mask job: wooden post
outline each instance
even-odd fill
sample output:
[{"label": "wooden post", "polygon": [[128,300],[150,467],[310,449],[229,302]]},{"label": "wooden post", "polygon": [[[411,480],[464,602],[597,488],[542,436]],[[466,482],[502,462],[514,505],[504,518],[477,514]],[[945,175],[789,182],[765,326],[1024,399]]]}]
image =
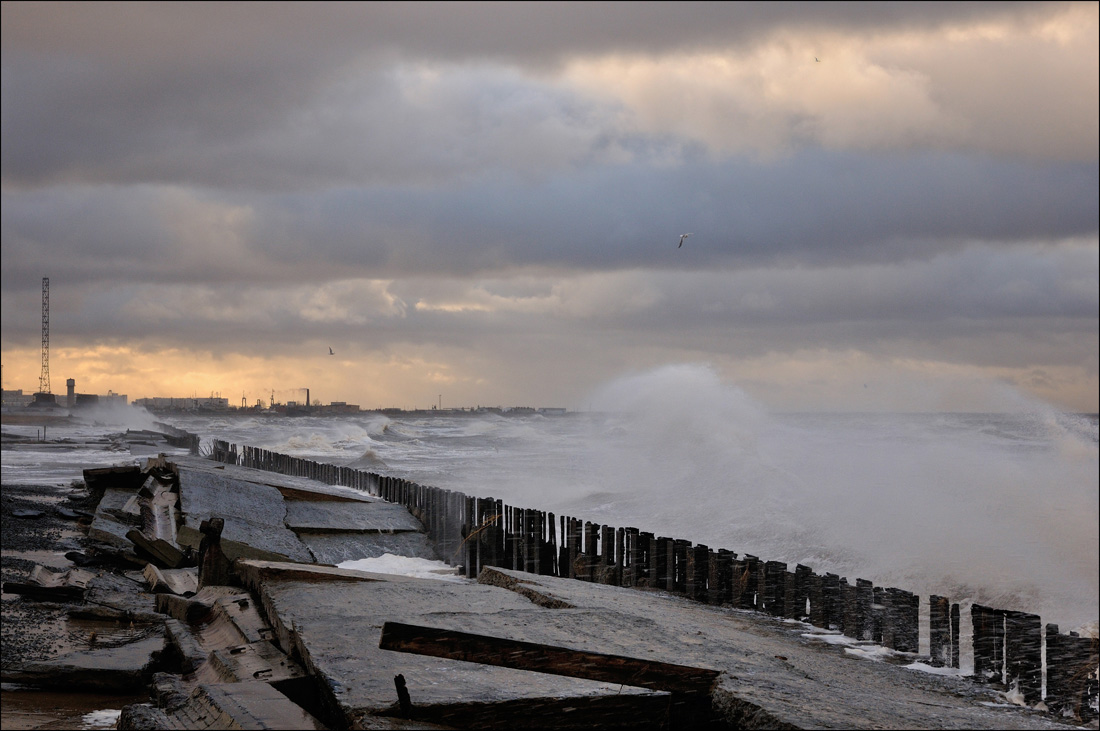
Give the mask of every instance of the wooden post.
[{"label": "wooden post", "polygon": [[729,603],[732,591],[733,563],[736,554],[726,549],[719,549],[715,552],[711,552],[709,559],[710,574],[708,578],[708,603],[719,605]]},{"label": "wooden post", "polygon": [[697,601],[706,602],[708,597],[707,581],[709,573],[709,547],[699,544],[689,548],[686,554],[685,591],[688,597]]},{"label": "wooden post", "polygon": [[1032,706],[1042,701],[1042,657],[1041,653],[1043,629],[1040,616],[1017,611],[1005,611],[1005,663],[1007,682],[1010,686],[1015,682],[1027,705]]},{"label": "wooden post", "polygon": [[826,618],[824,608],[823,577],[811,571],[807,579],[807,591],[809,599],[809,620],[812,625],[821,628],[827,628]]},{"label": "wooden post", "polygon": [[950,666],[952,649],[951,642],[951,629],[950,600],[946,597],[932,594],[929,598],[929,647],[930,665],[937,667]]},{"label": "wooden post", "polygon": [[581,537],[582,537],[580,521],[574,518],[567,518],[568,531],[567,536],[567,574],[569,578],[577,578],[577,566],[579,558],[581,555]]},{"label": "wooden post", "polygon": [[838,629],[840,624],[839,608],[840,576],[833,573],[826,573],[822,578],[822,593],[823,627],[827,629]]},{"label": "wooden post", "polygon": [[558,562],[559,550],[559,546],[557,528],[557,522],[554,513],[547,513],[545,517],[547,532],[548,530],[547,540],[543,549],[540,569],[540,573],[544,575],[559,576]]},{"label": "wooden post", "polygon": [[653,555],[655,547],[655,537],[653,533],[640,531],[637,535],[638,545],[638,562],[636,567],[635,580],[637,586],[650,587],[656,586],[652,577]]},{"label": "wooden post", "polygon": [[687,574],[687,567],[688,556],[691,546],[689,541],[681,539],[673,539],[674,560],[670,568],[670,573],[674,573],[674,591],[684,594],[687,590],[688,579]]},{"label": "wooden post", "polygon": [[808,603],[810,591],[810,579],[812,572],[811,568],[797,563],[793,578],[794,590],[792,594],[792,605],[787,608],[789,618],[800,620],[809,616]]},{"label": "wooden post", "polygon": [[677,589],[677,550],[676,539],[670,537],[665,544],[665,589],[670,592],[675,592]]},{"label": "wooden post", "polygon": [[764,566],[764,596],[763,609],[774,616],[785,616],[786,570],[786,563],[775,561],[765,561]]},{"label": "wooden post", "polygon": [[224,528],[224,520],[220,517],[213,517],[200,523],[200,532],[202,536],[199,549],[199,574],[198,578],[199,588],[212,585],[223,586],[229,584],[231,569],[230,562],[223,552],[220,544],[222,532]]},{"label": "wooden post", "polygon": [[759,588],[759,578],[758,580],[760,562],[758,557],[747,554],[743,558],[743,565],[741,581],[742,590],[740,600],[740,607],[744,609],[758,609],[757,595]]},{"label": "wooden post", "polygon": [[594,580],[604,584],[615,585],[616,547],[616,529],[610,526],[601,526],[600,535],[600,561]]},{"label": "wooden post", "polygon": [[980,681],[998,684],[1002,682],[1003,660],[1001,649],[1003,645],[1004,633],[1004,617],[1001,611],[974,603],[971,607],[973,631],[974,677]]},{"label": "wooden post", "polygon": [[871,581],[857,578],[854,593],[851,619],[854,632],[853,637],[860,640],[870,640],[873,632],[872,608],[873,604],[873,585]]},{"label": "wooden post", "polygon": [[622,580],[621,585],[631,587],[640,585],[644,575],[642,568],[644,556],[644,552],[641,546],[641,539],[639,530],[630,526],[623,529],[624,554]]}]

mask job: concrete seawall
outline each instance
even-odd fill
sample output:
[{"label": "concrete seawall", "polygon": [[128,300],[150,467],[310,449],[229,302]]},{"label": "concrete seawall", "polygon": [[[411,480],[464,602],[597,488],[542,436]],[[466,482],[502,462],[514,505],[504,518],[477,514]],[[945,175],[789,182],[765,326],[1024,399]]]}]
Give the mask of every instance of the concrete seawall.
[{"label": "concrete seawall", "polygon": [[659,589],[703,603],[755,611],[776,617],[806,621],[815,626],[903,653],[918,653],[918,619],[923,601],[929,618],[929,665],[958,669],[962,649],[974,658],[974,680],[1017,693],[1028,706],[1044,705],[1055,715],[1071,714],[1086,721],[1094,719],[1097,694],[1097,639],[1061,633],[1056,625],[1044,625],[1038,615],[977,605],[970,606],[971,647],[962,648],[960,605],[943,596],[921,597],[896,587],[876,587],[869,581],[817,573],[802,564],[789,571],[787,564],[623,527],[612,527],[532,509],[508,506],[493,498],[478,498],[352,468],[330,465],[253,448],[216,441],[212,457],[217,461],[315,479],[328,484],[347,486],[404,506],[425,525],[428,536],[441,557],[473,578],[489,567],[631,588]]}]

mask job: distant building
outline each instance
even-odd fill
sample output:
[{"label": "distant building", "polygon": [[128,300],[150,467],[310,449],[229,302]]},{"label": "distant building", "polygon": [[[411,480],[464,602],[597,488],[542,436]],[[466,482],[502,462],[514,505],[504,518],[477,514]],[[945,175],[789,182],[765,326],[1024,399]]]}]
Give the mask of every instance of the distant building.
[{"label": "distant building", "polygon": [[94,405],[125,406],[128,402],[128,397],[109,390],[107,395],[82,394],[76,393],[76,380],[70,377],[66,382],[66,404],[69,408],[90,406]]},{"label": "distant building", "polygon": [[164,397],[147,398],[137,399],[132,403],[152,411],[163,410],[196,411],[202,410],[215,411],[229,411],[229,398],[211,397],[194,397],[186,398]]},{"label": "distant building", "polygon": [[340,401],[335,401],[325,406],[317,406],[318,412],[324,415],[331,414],[356,414],[360,412],[360,406],[355,404],[350,404]]},{"label": "distant building", "polygon": [[2,392],[2,406],[12,408],[20,408],[29,405],[34,399],[34,395],[30,393],[24,393],[21,389],[13,390],[4,389]]}]

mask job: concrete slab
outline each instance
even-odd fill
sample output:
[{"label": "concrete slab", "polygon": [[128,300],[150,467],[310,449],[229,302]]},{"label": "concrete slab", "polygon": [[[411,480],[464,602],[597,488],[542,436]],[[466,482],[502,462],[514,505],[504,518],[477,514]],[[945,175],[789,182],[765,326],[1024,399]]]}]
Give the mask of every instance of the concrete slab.
[{"label": "concrete slab", "polygon": [[295,500],[286,502],[286,525],[297,532],[326,533],[382,532],[389,533],[410,531],[423,532],[423,526],[404,506],[381,501],[366,502],[308,501]]},{"label": "concrete slab", "polygon": [[224,518],[241,518],[257,524],[283,527],[286,511],[282,496],[277,489],[266,485],[260,485],[237,478],[237,471],[233,470],[233,476],[181,467],[179,471],[181,503],[182,511],[190,518],[205,519],[214,514]]},{"label": "concrete slab", "polygon": [[318,562],[329,564],[338,564],[345,561],[379,557],[388,554],[433,560],[440,560],[439,556],[426,534],[414,532],[384,533],[324,534],[303,533],[298,534],[299,539],[305,544]]},{"label": "concrete slab", "polygon": [[408,620],[410,616],[466,627],[482,618],[509,615],[521,623],[538,625],[547,610],[514,593],[474,583],[443,582],[388,575],[370,574],[377,580],[366,583],[282,581],[270,576],[262,583],[261,594],[268,614],[284,647],[294,647],[306,666],[332,688],[335,711],[353,727],[369,727],[374,716],[393,716],[398,700],[393,678],[403,674],[419,721],[466,726],[513,726],[518,715],[540,713],[587,719],[591,724],[637,726],[669,704],[667,694],[598,682],[441,659],[428,659],[378,648],[382,624],[388,620]]},{"label": "concrete slab", "polygon": [[198,686],[183,704],[167,712],[146,704],[127,706],[119,720],[118,729],[154,728],[163,729],[324,729],[323,724],[266,682],[249,683],[209,684]]},{"label": "concrete slab", "polygon": [[275,631],[332,690],[334,704],[351,726],[367,726],[371,717],[396,715],[394,677],[403,674],[419,721],[507,727],[521,713],[561,714],[569,706],[574,721],[601,722],[600,702],[613,698],[620,706],[614,725],[634,722],[649,727],[661,716],[642,690],[457,661],[401,654],[377,648],[383,623],[392,621],[716,670],[724,673],[713,698],[731,723],[773,727],[787,725],[804,728],[1061,728],[1049,718],[981,705],[998,699],[986,690],[963,679],[931,675],[846,654],[842,648],[801,636],[815,630],[806,625],[767,618],[755,613],[713,607],[666,594],[491,569],[483,575],[486,583],[449,583],[393,577],[367,583],[312,583],[266,578],[260,587],[262,601]]},{"label": "concrete slab", "polygon": [[142,527],[140,509],[137,505],[137,495],[135,490],[128,489],[106,488],[97,507],[95,515],[89,529],[88,537],[93,540],[119,548],[129,549],[133,546],[126,536],[129,530]]},{"label": "concrete slab", "polygon": [[231,559],[243,556],[281,556],[297,561],[310,562],[314,560],[309,550],[285,524],[286,506],[280,492],[272,487],[236,479],[236,469],[233,477],[204,470],[180,467],[180,499],[185,525],[179,529],[178,540],[181,545],[197,548],[201,537],[198,532],[202,521],[215,515],[225,520],[222,550]]},{"label": "concrete slab", "polygon": [[43,688],[80,688],[83,692],[132,693],[141,691],[149,681],[157,654],[165,647],[165,636],[162,627],[150,628],[150,637],[117,647],[71,653],[48,661],[27,663],[18,668],[5,668],[2,675],[4,682],[20,683]]},{"label": "concrete slab", "polygon": [[[768,618],[754,612],[717,608],[662,593],[602,586],[580,581],[538,576],[499,569],[487,569],[479,579],[487,583],[523,588],[576,606],[555,613],[530,635],[568,637],[583,647],[724,671],[714,700],[725,707],[735,725],[743,725],[753,713],[763,713],[772,720],[802,728],[1060,728],[1045,714],[1024,714],[1017,708],[997,708],[982,704],[1004,700],[967,679],[927,674],[898,665],[859,658],[845,652],[843,647],[803,636],[821,631],[803,623]],[[595,613],[591,622],[577,623],[570,616]],[[507,629],[518,634],[528,631],[508,619]]]},{"label": "concrete slab", "polygon": [[274,487],[284,493],[287,500],[302,499],[322,499],[327,496],[341,500],[354,500],[371,501],[379,499],[357,490],[341,486],[327,485],[308,478],[287,475],[234,465],[229,466],[199,457],[191,456],[177,456],[167,460],[179,467],[212,474],[231,474],[234,479],[258,485]]}]

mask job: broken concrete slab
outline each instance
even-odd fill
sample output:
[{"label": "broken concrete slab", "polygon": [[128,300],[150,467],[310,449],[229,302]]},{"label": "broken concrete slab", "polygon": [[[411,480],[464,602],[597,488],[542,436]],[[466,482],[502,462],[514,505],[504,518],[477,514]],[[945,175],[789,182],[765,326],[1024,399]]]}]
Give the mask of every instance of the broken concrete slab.
[{"label": "broken concrete slab", "polygon": [[150,538],[137,528],[127,530],[126,537],[133,545],[136,554],[151,561],[158,566],[167,569],[174,569],[183,565],[187,560],[186,554],[176,545],[160,538]]},{"label": "broken concrete slab", "polygon": [[4,582],[3,587],[4,593],[17,594],[41,601],[49,601],[66,602],[83,600],[90,583],[95,576],[93,572],[76,568],[55,572],[41,565],[35,565],[31,572],[28,582]]},{"label": "broken concrete slab", "polygon": [[245,586],[254,592],[267,580],[290,581],[300,581],[324,583],[345,581],[352,582],[375,581],[384,580],[382,575],[331,566],[299,564],[295,563],[252,560],[242,560],[236,563],[235,569]]},{"label": "broken concrete slab", "polygon": [[191,596],[198,592],[198,568],[172,569],[161,569],[151,563],[145,567],[143,574],[149,585],[150,590],[154,593],[169,593],[184,596]]},{"label": "broken concrete slab", "polygon": [[[1059,728],[1054,720],[981,705],[993,699],[963,679],[929,675],[901,667],[855,658],[832,646],[801,636],[814,630],[805,624],[762,617],[756,613],[708,606],[682,597],[488,568],[483,583],[458,583],[391,577],[372,582],[308,582],[269,575],[256,582],[268,617],[284,647],[291,647],[331,691],[330,705],[347,724],[365,726],[372,717],[392,718],[401,714],[393,678],[403,674],[417,721],[505,727],[516,723],[515,713],[569,713],[572,724],[627,723],[653,727],[668,709],[669,695],[596,682],[486,666],[449,659],[426,661],[377,648],[383,623],[391,621],[634,658],[694,667],[722,673],[710,700],[729,724],[753,723],[771,727]],[[604,715],[612,706],[616,703],[614,719]]]},{"label": "broken concrete slab", "polygon": [[286,502],[286,526],[297,532],[322,533],[379,532],[390,533],[409,531],[423,533],[423,525],[402,506],[381,501],[340,501],[310,501],[294,500]]},{"label": "broken concrete slab", "polygon": [[225,522],[222,534],[222,550],[230,560],[241,557],[284,557],[294,561],[313,562],[313,556],[285,524],[286,508],[281,493],[273,487],[243,481],[222,475],[189,468],[180,467],[180,499],[185,522],[178,531],[178,541],[181,546],[190,546],[197,550],[201,541],[200,527],[202,522],[213,517],[221,517]]},{"label": "broken concrete slab", "polygon": [[122,549],[129,549],[132,545],[126,534],[132,529],[141,529],[141,518],[136,491],[114,488],[107,488],[100,499],[88,533],[89,539]]},{"label": "broken concrete slab", "polygon": [[298,533],[299,540],[307,547],[318,563],[337,564],[347,561],[368,558],[375,558],[388,554],[433,560],[439,560],[440,556],[425,533],[406,531],[391,534],[387,533],[363,533],[319,534],[304,532]]},{"label": "broken concrete slab", "polygon": [[209,652],[203,648],[198,638],[191,630],[187,623],[174,618],[166,618],[165,627],[167,646],[171,651],[167,653],[178,667],[179,672],[186,674],[194,672],[208,660]]},{"label": "broken concrete slab", "polygon": [[[540,620],[531,613],[547,612],[512,592],[470,583],[444,582],[374,574],[375,582],[280,581],[272,575],[259,582],[263,603],[283,647],[292,647],[310,671],[322,677],[324,685],[333,689],[330,703],[346,724],[365,726],[369,717],[397,714],[394,676],[406,677],[419,722],[445,723],[487,715],[507,719],[512,712],[562,713],[591,722],[640,723],[668,701],[666,695],[589,680],[553,676],[449,660],[430,661],[378,648],[382,625],[386,620],[430,615],[437,621],[444,615],[465,618],[494,617],[510,613],[536,623]],[[648,694],[661,701],[625,703],[625,698]]]},{"label": "broken concrete slab", "polygon": [[156,599],[156,611],[178,620],[189,623],[196,623],[204,620],[213,612],[215,603],[218,599],[229,596],[237,596],[242,593],[238,587],[216,586],[202,587],[194,596],[189,597],[177,596],[169,594],[157,594]]},{"label": "broken concrete slab", "polygon": [[52,660],[28,663],[16,668],[2,670],[4,682],[20,683],[43,688],[80,688],[85,692],[130,693],[142,691],[151,677],[153,669],[165,644],[165,634],[159,626],[149,629],[150,637],[117,647],[71,653]]},{"label": "broken concrete slab", "polygon": [[119,718],[118,729],[194,729],[198,728],[269,729],[324,729],[318,720],[267,683],[254,683],[206,684],[198,686],[183,704],[167,711],[145,704],[127,706]]},{"label": "broken concrete slab", "polygon": [[[307,549],[296,537],[293,544],[286,544],[286,549],[297,555],[297,559],[276,551],[259,548],[242,541],[227,539],[223,536],[220,543],[222,552],[228,560],[247,559],[269,560],[280,561],[291,560],[312,561],[312,556]],[[197,554],[201,544],[202,534],[198,526],[194,527],[185,524],[179,528],[178,535],[179,545]],[[239,534],[238,528],[242,527],[238,525],[233,530]],[[262,527],[256,527],[257,532],[262,532]]]},{"label": "broken concrete slab", "polygon": [[221,682],[245,682],[260,681],[277,684],[287,681],[301,680],[307,677],[305,670],[269,641],[259,641],[246,644],[213,650],[209,655],[209,668]]}]

